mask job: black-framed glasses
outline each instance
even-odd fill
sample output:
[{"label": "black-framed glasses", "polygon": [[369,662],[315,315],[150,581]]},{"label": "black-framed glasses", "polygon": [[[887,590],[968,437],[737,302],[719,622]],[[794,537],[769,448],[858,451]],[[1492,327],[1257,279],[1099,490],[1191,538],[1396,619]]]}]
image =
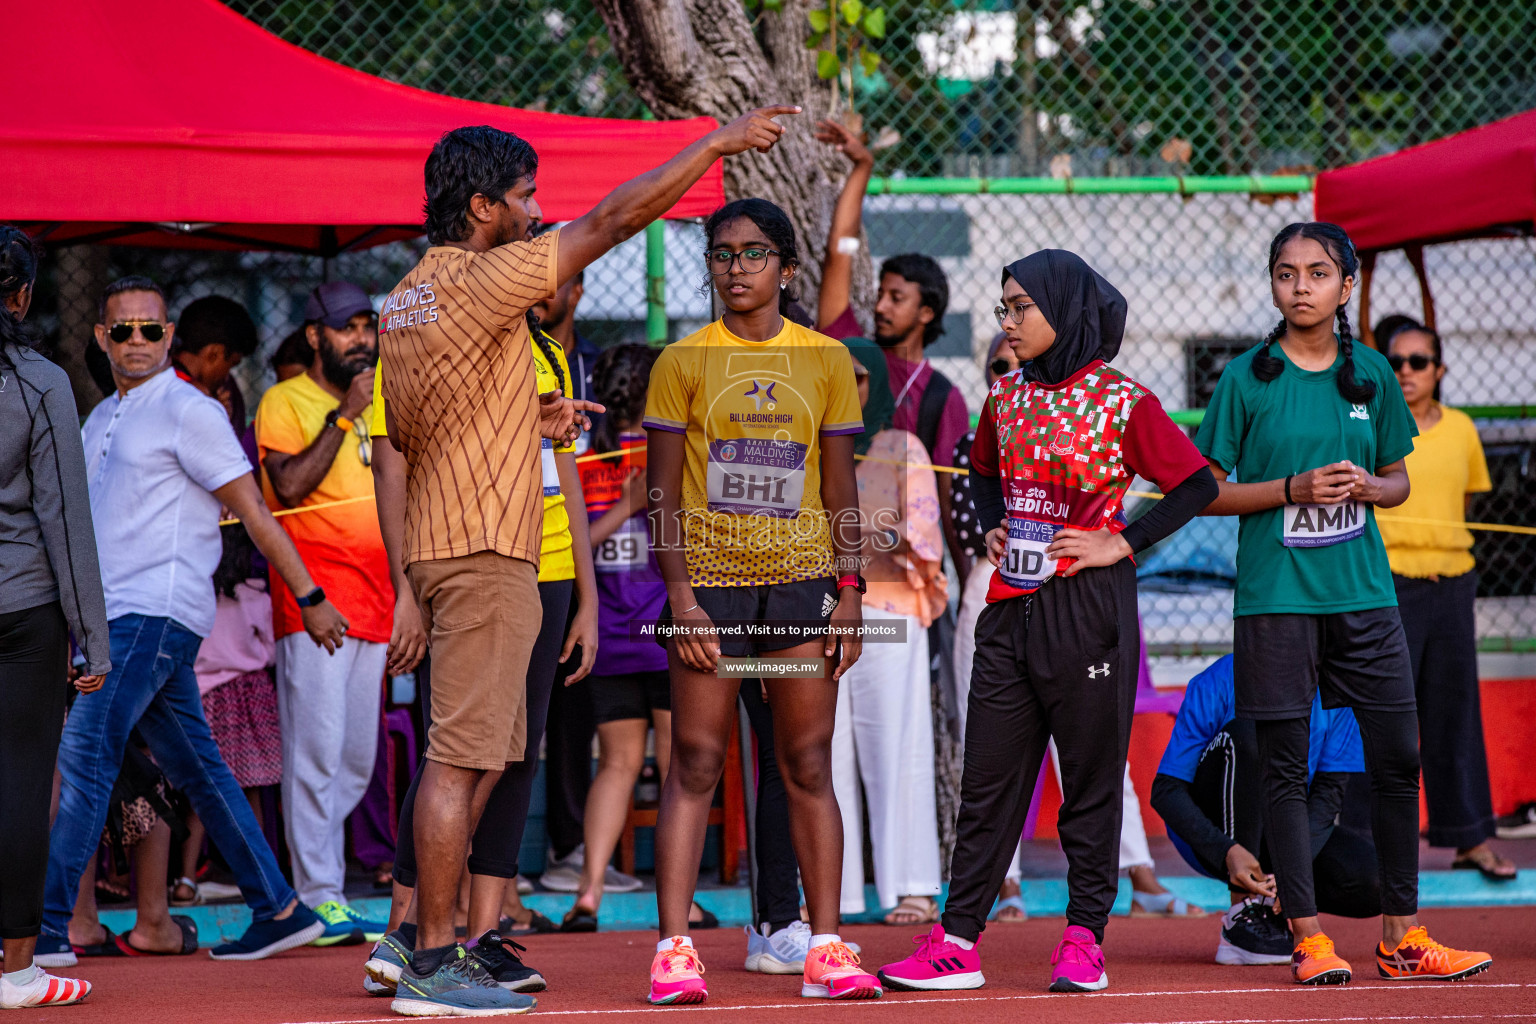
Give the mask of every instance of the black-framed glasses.
[{"label": "black-framed glasses", "polygon": [[1005,319],[1011,319],[1014,324],[1018,325],[1023,323],[1025,316],[1029,309],[1033,308],[1038,304],[1027,300],[1016,300],[1008,306],[1000,305],[994,308],[994,315],[1000,327],[1005,325]]},{"label": "black-framed glasses", "polygon": [[743,273],[754,274],[762,271],[766,267],[768,255],[779,255],[778,250],[756,247],[749,247],[738,253],[725,249],[706,250],[705,255],[707,265],[712,275],[723,276],[731,273],[733,266],[738,263]]},{"label": "black-framed glasses", "polygon": [[989,365],[989,369],[994,376],[1000,377],[1010,372],[1015,368],[1013,363],[1003,358],[996,358]]},{"label": "black-framed glasses", "polygon": [[1432,356],[1421,353],[1414,353],[1407,356],[1395,354],[1389,356],[1388,361],[1394,372],[1400,372],[1405,363],[1415,371],[1422,371],[1433,365],[1438,365],[1439,360]]},{"label": "black-framed glasses", "polygon": [[136,330],[146,342],[158,343],[164,338],[166,325],[158,321],[133,320],[116,322],[108,327],[107,334],[111,341],[121,344],[130,340]]}]

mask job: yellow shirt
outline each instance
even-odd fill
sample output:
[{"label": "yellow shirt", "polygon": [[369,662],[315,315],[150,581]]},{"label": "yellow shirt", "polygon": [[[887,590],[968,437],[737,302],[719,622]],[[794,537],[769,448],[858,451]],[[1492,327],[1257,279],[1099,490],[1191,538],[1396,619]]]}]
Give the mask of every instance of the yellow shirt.
[{"label": "yellow shirt", "polygon": [[787,321],[778,337],[760,343],[737,338],[718,321],[664,349],[652,369],[644,425],[687,435],[681,499],[689,571],[693,586],[748,586],[824,578],[833,574],[831,537],[822,504],[819,464],[820,436],[861,433],[863,424],[850,353],[841,343]]},{"label": "yellow shirt", "polygon": [[[540,582],[574,579],[575,569],[566,500],[561,490],[553,454],[574,451],[574,446],[552,446],[547,439],[542,442],[540,463],[543,486],[543,517],[538,578]],[[372,437],[387,437],[385,405],[382,393],[384,372],[381,364],[376,373],[370,426]],[[559,381],[545,359],[536,341],[531,340],[538,392],[542,394],[560,387]],[[566,381],[570,381],[570,373],[561,345],[545,334]]]},{"label": "yellow shirt", "polygon": [[1398,516],[1457,522],[1465,522],[1465,495],[1491,490],[1491,482],[1477,431],[1472,419],[1458,409],[1441,406],[1442,417],[1433,427],[1417,436],[1413,451],[1405,460],[1410,482],[1410,496],[1402,506],[1378,513],[1378,523],[1393,573],[1409,577],[1458,576],[1472,570],[1476,564],[1471,552],[1473,537],[1465,527],[1396,522]]}]

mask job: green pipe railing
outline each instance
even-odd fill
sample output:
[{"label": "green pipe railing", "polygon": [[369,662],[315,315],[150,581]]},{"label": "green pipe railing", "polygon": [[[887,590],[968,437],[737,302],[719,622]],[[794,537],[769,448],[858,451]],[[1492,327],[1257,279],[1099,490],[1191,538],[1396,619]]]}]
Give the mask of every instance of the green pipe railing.
[{"label": "green pipe railing", "polygon": [[1024,177],[990,178],[872,178],[868,187],[868,195],[965,195],[988,194],[1030,195],[1072,194],[1167,194],[1184,195],[1209,194],[1287,195],[1311,192],[1314,179],[1308,175],[1243,176],[1080,177],[1052,178]]},{"label": "green pipe railing", "polygon": [[[1536,416],[1536,405],[1526,404],[1513,405],[1459,405],[1455,407],[1472,418],[1481,420],[1518,419],[1527,419]],[[1170,411],[1169,416],[1177,425],[1195,427],[1202,422],[1205,410],[1201,409]]]}]

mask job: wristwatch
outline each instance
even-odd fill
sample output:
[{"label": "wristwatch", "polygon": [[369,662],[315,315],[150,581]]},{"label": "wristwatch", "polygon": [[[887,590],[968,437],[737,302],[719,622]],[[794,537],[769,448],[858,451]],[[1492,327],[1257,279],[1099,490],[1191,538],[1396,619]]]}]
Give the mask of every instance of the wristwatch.
[{"label": "wristwatch", "polygon": [[314,607],[326,600],[325,592],[317,585],[312,591],[305,595],[295,597],[296,604],[302,608]]},{"label": "wristwatch", "polygon": [[325,423],[330,426],[336,426],[344,432],[350,433],[354,426],[353,421],[341,416],[338,409],[333,409],[325,416]]},{"label": "wristwatch", "polygon": [[867,593],[867,585],[865,580],[861,575],[855,574],[848,574],[838,578],[836,582],[836,586],[838,590],[848,587],[854,587],[861,595]]}]

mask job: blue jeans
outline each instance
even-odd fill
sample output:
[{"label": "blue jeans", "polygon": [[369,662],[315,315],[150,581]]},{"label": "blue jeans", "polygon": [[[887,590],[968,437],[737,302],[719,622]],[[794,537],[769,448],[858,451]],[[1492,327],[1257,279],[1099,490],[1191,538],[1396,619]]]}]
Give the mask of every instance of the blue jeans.
[{"label": "blue jeans", "polygon": [[65,938],[82,874],[98,846],[128,737],[136,725],[158,764],[173,786],[186,795],[235,875],[255,921],[272,919],[297,897],[287,884],[241,789],[221,757],[205,719],[193,665],[202,639],[172,619],[129,614],[110,621],[112,670],[99,691],[78,697],[65,725],[58,761],[62,784],[58,814],[51,832],[45,896],[43,933]]}]

